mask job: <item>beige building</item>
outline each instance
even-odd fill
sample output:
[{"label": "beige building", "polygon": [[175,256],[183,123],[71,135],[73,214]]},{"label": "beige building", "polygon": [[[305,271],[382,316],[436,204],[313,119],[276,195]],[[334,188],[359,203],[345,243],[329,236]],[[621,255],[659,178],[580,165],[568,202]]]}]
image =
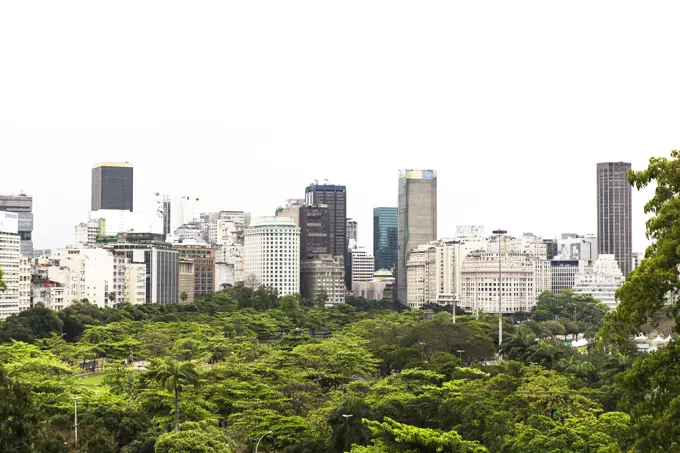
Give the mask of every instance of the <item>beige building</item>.
[{"label": "beige building", "polygon": [[[180,258],[179,263],[179,287],[180,303],[192,303],[194,300],[195,287],[194,268],[194,263],[192,259]],[[186,299],[182,299],[184,294],[186,294]]]},{"label": "beige building", "polygon": [[407,305],[412,308],[419,308],[426,304],[435,302],[437,295],[437,246],[435,242],[430,244],[422,245],[411,251],[406,265],[407,283]]},{"label": "beige building", "polygon": [[128,263],[126,267],[126,279],[124,300],[128,303],[135,305],[146,303],[146,267],[144,263]]},{"label": "beige building", "polygon": [[19,266],[19,311],[23,311],[29,309],[31,306],[31,264],[29,258],[21,255]]},{"label": "beige building", "polygon": [[365,298],[363,299],[381,301],[383,300],[394,301],[394,286],[395,280],[392,273],[388,270],[382,269],[375,272],[371,281],[362,281],[357,283],[355,289],[355,296]]},{"label": "beige building", "polygon": [[321,254],[302,260],[301,265],[301,280],[303,284],[300,292],[306,297],[311,297],[315,302],[324,295],[327,299],[325,305],[328,306],[333,306],[345,303],[345,298],[346,290],[344,280],[344,259],[340,256],[334,256],[330,254]]}]

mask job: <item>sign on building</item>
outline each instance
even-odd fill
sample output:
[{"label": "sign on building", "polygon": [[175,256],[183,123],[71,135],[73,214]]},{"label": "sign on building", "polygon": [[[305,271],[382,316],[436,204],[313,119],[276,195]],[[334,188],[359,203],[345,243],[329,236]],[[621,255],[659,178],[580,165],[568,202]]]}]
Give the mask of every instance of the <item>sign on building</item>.
[{"label": "sign on building", "polygon": [[18,234],[18,214],[12,212],[0,211],[0,232]]}]

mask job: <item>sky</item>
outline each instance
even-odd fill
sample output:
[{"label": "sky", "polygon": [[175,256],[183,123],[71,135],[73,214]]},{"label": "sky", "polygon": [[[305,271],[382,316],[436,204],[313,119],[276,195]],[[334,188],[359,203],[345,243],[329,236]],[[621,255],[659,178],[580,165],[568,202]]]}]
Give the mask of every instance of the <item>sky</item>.
[{"label": "sky", "polygon": [[[26,192],[34,197],[34,247],[55,248],[71,243],[75,223],[88,219],[92,163],[104,161],[129,161],[135,165],[135,206],[151,210],[154,191],[201,198],[204,210],[247,210],[255,216],[270,215],[288,198],[303,198],[305,186],[315,179],[348,186],[348,215],[359,222],[359,245],[372,247],[372,208],[397,205],[399,168],[430,168],[438,171],[438,236],[452,236],[460,223],[554,237],[563,232],[596,233],[596,162],[629,161],[635,170],[644,168],[651,156],[666,156],[680,145],[680,93],[677,24],[680,2],[407,1],[141,1],[66,1],[0,2],[0,193]],[[646,245],[643,207],[652,191],[633,192],[633,251],[642,251]]]}]

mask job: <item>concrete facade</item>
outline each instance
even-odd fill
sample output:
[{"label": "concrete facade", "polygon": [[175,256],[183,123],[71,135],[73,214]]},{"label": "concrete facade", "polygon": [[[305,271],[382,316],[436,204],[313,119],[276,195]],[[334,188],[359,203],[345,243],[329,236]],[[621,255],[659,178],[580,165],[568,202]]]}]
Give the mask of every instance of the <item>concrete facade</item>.
[{"label": "concrete facade", "polygon": [[6,285],[6,291],[0,291],[0,319],[5,318],[10,315],[20,313],[20,268],[21,264],[20,241],[20,237],[15,228],[13,233],[0,231],[0,268],[4,272],[3,279]]},{"label": "concrete facade", "polygon": [[318,302],[322,297],[326,298],[325,306],[333,306],[345,303],[345,297],[346,291],[344,277],[345,268],[342,256],[334,256],[330,254],[323,254],[312,257],[309,257],[301,261],[301,280],[302,282],[301,293],[304,298]]},{"label": "concrete facade", "polygon": [[[195,287],[195,265],[193,259],[180,257],[179,262],[179,283],[180,303],[191,303],[194,301]],[[183,299],[186,295],[186,299]]]},{"label": "concrete facade", "polygon": [[397,299],[405,304],[407,297],[407,263],[410,253],[420,245],[427,244],[437,239],[437,176],[434,170],[401,170],[399,176],[398,217],[397,283]]},{"label": "concrete facade", "polygon": [[33,250],[32,233],[34,224],[34,220],[32,210],[33,200],[32,196],[21,193],[18,195],[0,195],[0,211],[12,212],[18,214],[18,229],[17,233],[20,237],[20,253],[25,256],[29,257],[33,257]]},{"label": "concrete facade", "polygon": [[632,265],[632,229],[631,186],[628,182],[626,174],[631,168],[631,164],[624,162],[597,163],[597,186],[598,252],[602,254],[610,254],[615,256],[618,266],[625,278],[628,274]]},{"label": "concrete facade", "polygon": [[615,256],[611,254],[600,254],[592,267],[587,267],[580,273],[576,276],[575,281],[574,292],[578,294],[589,295],[607,305],[609,309],[614,310],[618,303],[615,297],[615,292],[623,283],[625,279],[619,267]]}]

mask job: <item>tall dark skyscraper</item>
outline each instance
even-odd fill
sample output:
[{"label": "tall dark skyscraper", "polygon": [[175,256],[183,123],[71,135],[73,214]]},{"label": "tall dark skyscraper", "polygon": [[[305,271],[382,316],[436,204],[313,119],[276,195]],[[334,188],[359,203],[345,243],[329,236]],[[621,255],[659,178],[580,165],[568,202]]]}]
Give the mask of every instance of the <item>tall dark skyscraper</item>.
[{"label": "tall dark skyscraper", "polygon": [[394,207],[380,207],[374,208],[373,215],[373,254],[375,258],[375,266],[376,270],[385,269],[392,270],[396,264],[398,244],[397,241],[398,217],[398,208]]},{"label": "tall dark skyscraper", "polygon": [[91,210],[94,211],[104,209],[133,211],[133,165],[129,163],[103,163],[94,165],[92,174]]},{"label": "tall dark skyscraper", "polygon": [[437,239],[437,176],[434,170],[401,170],[399,178],[398,219],[397,281],[398,299],[401,303],[406,304],[407,291],[406,270],[406,265],[410,252],[419,246]]},{"label": "tall dark skyscraper", "polygon": [[626,178],[626,172],[631,169],[631,164],[624,162],[607,162],[597,164],[598,248],[598,254],[613,254],[624,276],[630,272],[632,264],[631,187]]},{"label": "tall dark skyscraper", "polygon": [[325,205],[304,205],[300,207],[299,219],[300,235],[300,256],[302,260],[321,254],[329,254],[330,245],[329,236],[329,224],[328,207]]},{"label": "tall dark skyscraper", "polygon": [[305,195],[305,201],[307,205],[320,205],[324,204],[328,206],[329,232],[329,251],[332,255],[339,256],[345,256],[347,251],[347,231],[346,186],[322,184],[324,185],[312,184],[306,188]]}]

